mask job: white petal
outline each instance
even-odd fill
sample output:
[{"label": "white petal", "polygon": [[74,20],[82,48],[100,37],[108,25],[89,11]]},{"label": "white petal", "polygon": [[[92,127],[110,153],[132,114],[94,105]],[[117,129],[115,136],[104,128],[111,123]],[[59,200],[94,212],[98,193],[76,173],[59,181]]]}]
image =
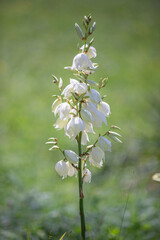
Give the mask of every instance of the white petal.
[{"label": "white petal", "polygon": [[91,174],[90,170],[86,168],[87,169],[84,169],[83,173],[84,177],[83,179],[85,183],[86,182],[90,183],[91,181]]},{"label": "white petal", "polygon": [[[86,55],[87,54],[81,53],[80,53],[76,55],[73,60],[72,66],[72,70],[84,71],[85,72],[88,74],[92,70],[96,70],[96,69],[93,64],[90,60]],[[88,69],[92,69],[90,70],[86,70]]]},{"label": "white petal", "polygon": [[66,125],[68,121],[66,118],[62,119],[58,118],[60,119],[57,119],[56,123],[54,125],[55,128],[58,129],[63,129]]},{"label": "white petal", "polygon": [[89,138],[87,133],[84,131],[82,134],[81,144],[83,145],[87,145],[87,140],[89,143]]},{"label": "white petal", "polygon": [[70,150],[65,150],[64,152],[66,159],[72,163],[77,163],[79,158],[79,156],[74,152]]},{"label": "white petal", "polygon": [[65,89],[63,91],[61,95],[64,95],[65,98],[67,98],[71,96],[71,92],[73,89],[73,88],[72,84],[68,84],[70,85],[67,85]]},{"label": "white petal", "polygon": [[89,155],[89,160],[92,165],[97,167],[101,167],[103,164],[103,160],[105,156],[103,150],[102,152],[101,148],[97,147],[93,147],[95,148],[92,148],[91,153]]},{"label": "white petal", "polygon": [[65,129],[66,136],[67,134],[70,138],[71,137],[75,138],[79,133],[81,131],[83,132],[85,128],[85,124],[83,120],[81,118],[77,117],[72,117],[70,121],[68,123]]},{"label": "white petal", "polygon": [[55,166],[55,170],[56,170],[58,174],[64,178],[66,178],[68,174],[68,168],[65,161],[61,160],[62,161],[57,162]]},{"label": "white petal", "polygon": [[92,102],[96,104],[97,104],[101,101],[101,97],[98,91],[94,89],[90,89],[90,91],[88,91],[89,96]]},{"label": "white petal", "polygon": [[93,124],[89,122],[86,122],[85,125],[85,131],[88,132],[95,134],[94,130],[93,129]]},{"label": "white petal", "polygon": [[101,101],[98,105],[98,110],[104,114],[104,115],[108,117],[111,112],[110,111],[110,107],[108,103]]},{"label": "white petal", "polygon": [[[94,47],[90,46],[86,54],[89,58],[95,58],[97,56],[96,51],[96,49]],[[83,50],[81,51],[84,52],[84,45],[79,49]],[[88,46],[89,45],[85,46],[88,47]]]},{"label": "white petal", "polygon": [[83,109],[82,107],[81,111],[81,115],[82,119],[86,122],[93,122],[93,117],[91,113],[89,113],[91,112],[86,109]]},{"label": "white petal", "polygon": [[66,163],[66,164],[68,168],[68,176],[72,177],[74,174],[75,176],[76,170],[68,160]]},{"label": "white petal", "polygon": [[62,119],[66,117],[69,113],[71,109],[70,105],[66,102],[64,103],[59,104],[55,110],[54,115],[55,113],[55,117],[56,116],[58,112],[60,119]]},{"label": "white petal", "polygon": [[52,105],[52,112],[54,112],[58,105],[61,104],[62,100],[61,101],[61,97],[60,97],[54,101]]},{"label": "white petal", "polygon": [[107,138],[100,136],[98,139],[98,143],[100,148],[104,151],[110,151],[111,153],[111,143]]}]

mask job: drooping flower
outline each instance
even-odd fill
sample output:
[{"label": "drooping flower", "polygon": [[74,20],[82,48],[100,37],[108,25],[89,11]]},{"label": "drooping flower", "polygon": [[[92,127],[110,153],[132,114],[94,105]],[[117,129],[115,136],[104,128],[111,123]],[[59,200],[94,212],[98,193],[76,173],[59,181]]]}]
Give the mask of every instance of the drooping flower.
[{"label": "drooping flower", "polygon": [[55,168],[55,169],[59,175],[63,178],[66,178],[68,174],[68,167],[65,161],[64,160],[60,160],[60,161],[56,163]]},{"label": "drooping flower", "polygon": [[100,104],[101,98],[101,97],[98,91],[94,89],[90,89],[88,92],[88,94],[92,102],[97,105],[99,102]]},{"label": "drooping flower", "polygon": [[97,107],[99,111],[103,113],[106,117],[110,117],[109,116],[111,112],[110,113],[110,108],[109,104],[103,101],[99,102],[99,103]]},{"label": "drooping flower", "polygon": [[73,167],[71,163],[68,161],[67,160],[66,164],[68,168],[68,176],[72,177],[73,175],[77,175],[77,171],[75,167]]},{"label": "drooping flower", "polygon": [[89,155],[89,161],[92,165],[100,168],[101,166],[102,168],[104,158],[105,156],[104,152],[102,151],[100,147],[93,147]]},{"label": "drooping flower", "polygon": [[98,67],[95,67],[93,63],[91,61],[86,54],[82,53],[77,54],[74,58],[73,61],[73,62],[71,67],[65,67],[65,69],[75,70],[80,71],[82,71],[87,74],[93,73],[97,68]]},{"label": "drooping flower", "polygon": [[106,138],[102,136],[101,135],[98,139],[98,144],[100,148],[104,151],[110,151],[111,153],[111,142]]},{"label": "drooping flower", "polygon": [[68,123],[65,128],[65,133],[68,137],[72,138],[71,137],[74,139],[79,133],[80,132],[82,131],[83,132],[85,128],[85,124],[83,120],[79,117],[72,117]]},{"label": "drooping flower", "polygon": [[81,115],[82,119],[86,122],[93,122],[94,120],[92,115],[90,111],[86,109],[82,108],[81,111]]},{"label": "drooping flower", "polygon": [[83,176],[83,181],[86,182],[90,183],[91,181],[91,175],[92,175],[90,170],[86,168],[83,170],[83,174],[84,178]]},{"label": "drooping flower", "polygon": [[97,109],[95,105],[91,102],[86,102],[88,103],[83,103],[82,106],[85,110],[86,109],[91,112],[93,119],[93,125],[96,127],[101,127],[103,121],[107,126],[107,121],[105,115],[98,110]]},{"label": "drooping flower", "polygon": [[60,104],[59,104],[56,108],[54,112],[55,117],[58,113],[60,119],[62,119],[66,118],[66,117],[69,113],[71,111],[71,107],[70,107],[69,103],[65,102]]},{"label": "drooping flower", "polygon": [[67,118],[63,118],[63,119],[58,118],[55,124],[54,125],[55,128],[60,130],[61,129],[65,128],[66,124],[67,126],[68,120]]},{"label": "drooping flower", "polygon": [[89,59],[94,58],[97,56],[96,49],[92,46],[90,46],[88,50],[87,51],[87,52],[84,51],[86,46],[87,49],[88,47],[87,43],[85,47],[84,45],[80,48],[82,51],[83,52],[87,55]]},{"label": "drooping flower", "polygon": [[76,153],[71,150],[65,150],[64,153],[66,158],[69,162],[74,164],[78,162],[79,157]]},{"label": "drooping flower", "polygon": [[83,94],[83,93],[87,92],[88,88],[86,84],[85,83],[81,83],[78,81],[74,79],[70,79],[70,84],[66,86],[67,87],[63,90],[62,95],[64,95],[65,98],[67,98],[71,96],[72,95],[71,92],[75,93],[79,95]]}]

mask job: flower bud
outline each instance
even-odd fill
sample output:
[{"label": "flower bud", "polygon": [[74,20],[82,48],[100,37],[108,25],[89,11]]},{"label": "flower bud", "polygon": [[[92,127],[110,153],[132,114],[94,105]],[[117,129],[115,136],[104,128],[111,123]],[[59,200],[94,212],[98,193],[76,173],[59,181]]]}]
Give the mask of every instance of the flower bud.
[{"label": "flower bud", "polygon": [[75,23],[75,27],[78,35],[80,38],[81,39],[83,39],[83,33],[81,29],[77,23]]}]

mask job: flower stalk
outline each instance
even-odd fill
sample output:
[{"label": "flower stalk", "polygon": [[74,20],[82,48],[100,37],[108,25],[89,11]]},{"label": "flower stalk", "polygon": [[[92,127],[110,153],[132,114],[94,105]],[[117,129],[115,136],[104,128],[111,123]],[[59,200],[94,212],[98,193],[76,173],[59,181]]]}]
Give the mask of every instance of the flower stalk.
[{"label": "flower stalk", "polygon": [[[81,157],[79,158],[78,169],[79,167],[78,171],[78,175],[79,191],[79,210],[81,225],[81,239],[84,240],[85,240],[85,230],[86,232],[85,222],[84,207],[83,203],[84,199],[83,186],[83,175],[82,177],[83,169],[83,164],[82,160],[83,161]],[[80,157],[81,155],[81,144],[82,132],[80,132],[78,138],[78,153]]]},{"label": "flower stalk", "polygon": [[[52,146],[48,150],[53,151],[58,150],[63,154],[63,159],[57,162],[55,166],[56,172],[64,179],[68,177],[77,176],[78,174],[79,196],[79,210],[81,226],[81,240],[85,240],[86,227],[85,225],[84,202],[84,196],[83,187],[84,183],[91,183],[91,171],[87,168],[88,160],[91,166],[101,168],[105,160],[105,155],[106,151],[111,151],[111,142],[108,138],[117,142],[122,142],[119,138],[121,135],[115,132],[111,131],[113,129],[120,130],[120,128],[113,125],[103,134],[99,134],[94,144],[88,145],[89,139],[89,134],[95,134],[94,128],[100,128],[103,124],[108,125],[107,119],[111,113],[109,104],[102,100],[106,97],[101,95],[95,88],[100,89],[106,86],[108,78],[102,78],[98,83],[90,79],[97,70],[98,64],[91,61],[97,56],[96,49],[92,46],[94,38],[87,42],[88,38],[93,32],[96,25],[95,21],[90,27],[91,15],[84,17],[83,22],[85,34],[76,22],[75,27],[78,35],[83,42],[83,45],[79,48],[79,52],[73,59],[72,66],[64,68],[74,72],[74,75],[77,79],[70,78],[70,82],[64,89],[62,78],[58,78],[52,74],[54,80],[53,83],[56,84],[60,92],[60,96],[56,95],[52,95],[56,98],[52,105],[52,111],[56,118],[58,114],[58,118],[53,126],[59,130],[64,129],[65,135],[78,144],[78,154],[71,150],[63,150],[60,146],[59,142],[57,138],[50,138],[46,144],[50,144]],[[82,145],[86,146],[86,150],[82,152]]]}]

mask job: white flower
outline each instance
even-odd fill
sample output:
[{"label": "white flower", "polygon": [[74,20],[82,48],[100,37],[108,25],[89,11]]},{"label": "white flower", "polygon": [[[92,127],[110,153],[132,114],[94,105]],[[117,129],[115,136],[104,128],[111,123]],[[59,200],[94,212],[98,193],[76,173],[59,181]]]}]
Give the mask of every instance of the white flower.
[{"label": "white flower", "polygon": [[101,101],[98,105],[97,107],[99,111],[103,113],[106,117],[109,117],[109,115],[111,112],[110,113],[110,108],[109,104],[103,101]]},{"label": "white flower", "polygon": [[83,174],[84,177],[83,180],[85,182],[89,182],[90,184],[91,180],[91,173],[89,169],[85,168],[83,171],[84,176]]},{"label": "white flower", "polygon": [[[84,53],[88,56],[89,59],[94,58],[97,56],[96,49],[94,47],[90,46],[87,52],[88,53]],[[83,53],[84,51],[84,46],[85,48],[84,44],[80,49],[82,50]],[[88,47],[88,45],[85,46]]]},{"label": "white flower", "polygon": [[89,155],[89,162],[94,166],[98,167],[102,167],[104,158],[105,156],[104,152],[100,149],[102,148],[97,147],[93,147]]},{"label": "white flower", "polygon": [[111,153],[111,143],[107,138],[100,136],[98,139],[98,143],[100,148],[104,151],[110,151]]},{"label": "white flower", "polygon": [[65,89],[63,91],[61,95],[64,95],[65,98],[67,98],[71,96],[71,92],[73,89],[73,88],[72,84],[68,84],[70,85],[67,85]]},{"label": "white flower", "polygon": [[81,118],[77,117],[72,117],[68,123],[65,128],[65,133],[68,137],[72,137],[74,139],[79,133],[81,131],[83,132],[85,128],[85,124],[83,120]]},{"label": "white flower", "polygon": [[78,81],[74,79],[70,79],[70,84],[63,90],[62,95],[64,95],[65,98],[67,98],[71,96],[71,92],[74,92],[78,94],[79,95],[83,94],[83,93],[87,92],[88,88],[86,84],[85,83],[81,83]]},{"label": "white flower", "polygon": [[55,124],[54,125],[55,128],[58,129],[63,129],[66,125],[68,123],[68,119],[65,118],[63,119],[58,118]]},{"label": "white flower", "polygon": [[82,134],[81,144],[83,145],[87,145],[87,140],[89,143],[89,138],[87,133],[86,132],[85,130]]},{"label": "white flower", "polygon": [[64,160],[60,160],[62,161],[57,162],[55,166],[55,170],[56,170],[58,174],[64,178],[66,178],[68,174],[68,166],[67,166],[65,161]]},{"label": "white flower", "polygon": [[66,164],[68,168],[68,176],[72,177],[73,175],[77,175],[77,171],[68,160],[66,163]]},{"label": "white flower", "polygon": [[83,109],[82,107],[81,111],[81,115],[82,119],[86,122],[93,122],[94,120],[91,113],[89,113],[91,112],[86,109]]},{"label": "white flower", "polygon": [[82,105],[84,109],[86,109],[91,112],[92,115],[94,120],[93,123],[94,126],[97,127],[101,127],[102,123],[102,120],[107,126],[107,121],[105,115],[99,111],[98,111],[96,107],[92,102],[87,102],[89,103],[83,103]]},{"label": "white flower", "polygon": [[98,104],[101,100],[101,97],[98,91],[94,89],[90,89],[88,92],[88,94],[91,100],[94,104]]},{"label": "white flower", "polygon": [[89,74],[93,72],[97,69],[91,61],[86,55],[87,54],[81,53],[80,53],[76,55],[73,60],[72,67],[66,67],[66,69],[76,70],[78,71],[82,71],[86,73],[87,74]]},{"label": "white flower", "polygon": [[85,125],[85,131],[88,132],[95,134],[94,130],[93,129],[93,124],[89,122],[86,122]]},{"label": "white flower", "polygon": [[65,150],[64,153],[66,158],[69,162],[74,163],[74,164],[78,162],[79,156],[74,152],[70,150]]},{"label": "white flower", "polygon": [[62,103],[62,100],[60,96],[59,98],[58,98],[53,102],[52,107],[52,112],[54,112],[58,105]]},{"label": "white flower", "polygon": [[55,116],[57,115],[58,112],[58,114],[60,119],[64,119],[69,113],[71,109],[70,105],[66,102],[59,104],[56,108],[54,112]]}]

